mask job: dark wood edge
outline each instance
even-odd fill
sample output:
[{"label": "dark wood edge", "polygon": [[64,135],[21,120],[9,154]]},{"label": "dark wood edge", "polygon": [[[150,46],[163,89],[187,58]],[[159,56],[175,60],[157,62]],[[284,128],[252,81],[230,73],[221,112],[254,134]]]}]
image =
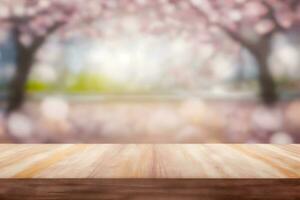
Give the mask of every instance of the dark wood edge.
[{"label": "dark wood edge", "polygon": [[190,200],[199,199],[209,200],[250,199],[274,199],[300,200],[300,179],[0,179],[0,200],[11,200],[20,199],[24,200],[65,199],[85,200],[94,199],[120,199],[125,200],[130,199],[134,200],[145,199],[169,199],[173,200],[186,199]]}]

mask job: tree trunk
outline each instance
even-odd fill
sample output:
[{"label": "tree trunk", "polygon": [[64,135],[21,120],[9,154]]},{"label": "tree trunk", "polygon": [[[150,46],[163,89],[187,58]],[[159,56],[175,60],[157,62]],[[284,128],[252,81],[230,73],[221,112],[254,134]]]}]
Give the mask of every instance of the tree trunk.
[{"label": "tree trunk", "polygon": [[278,99],[278,96],[276,84],[270,71],[268,59],[270,54],[271,49],[270,46],[270,39],[266,39],[262,41],[261,41],[257,47],[257,48],[254,54],[255,57],[258,65],[258,82],[260,90],[260,95],[262,100],[265,104],[270,105],[274,104]]},{"label": "tree trunk", "polygon": [[260,95],[262,100],[264,104],[270,105],[274,104],[278,99],[278,97],[276,85],[271,73],[269,67],[268,59],[271,51],[271,42],[272,36],[274,32],[270,32],[269,34],[265,35],[256,43],[249,41],[244,37],[237,32],[232,30],[221,24],[216,25],[223,30],[233,41],[235,41],[243,47],[247,49],[253,55],[257,62],[258,68],[258,82],[260,91]]},{"label": "tree trunk", "polygon": [[33,40],[32,44],[27,47],[21,43],[20,39],[21,33],[18,27],[22,27],[20,23],[16,21],[16,25],[12,28],[12,32],[14,39],[15,43],[16,57],[16,68],[14,76],[12,79],[10,87],[8,101],[7,114],[21,107],[24,101],[25,97],[25,88],[29,73],[32,66],[34,62],[35,56],[37,52],[45,42],[48,37],[66,23],[64,22],[59,22],[54,24],[48,28],[45,35],[36,37]]},{"label": "tree trunk", "polygon": [[265,103],[270,105],[275,103],[278,99],[277,88],[274,80],[270,72],[268,64],[266,60],[266,58],[260,58],[258,59],[259,67],[259,74],[258,81],[260,88],[260,94],[263,101]]},{"label": "tree trunk", "polygon": [[10,84],[9,92],[8,97],[8,101],[7,110],[6,110],[8,114],[13,111],[19,109],[24,101],[25,97],[25,88],[28,77],[32,63],[33,65],[34,54],[31,50],[20,43],[18,39],[18,35],[16,35],[15,38],[16,63],[16,67],[14,75]]}]

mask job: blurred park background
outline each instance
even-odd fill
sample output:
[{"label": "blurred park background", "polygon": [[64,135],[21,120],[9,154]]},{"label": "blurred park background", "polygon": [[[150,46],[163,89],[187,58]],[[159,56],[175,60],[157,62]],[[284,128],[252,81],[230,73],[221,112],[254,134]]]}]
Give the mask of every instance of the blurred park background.
[{"label": "blurred park background", "polygon": [[300,0],[230,0],[226,1],[210,0],[68,0],[1,0],[0,5],[0,142],[37,143],[279,143],[300,143]]}]

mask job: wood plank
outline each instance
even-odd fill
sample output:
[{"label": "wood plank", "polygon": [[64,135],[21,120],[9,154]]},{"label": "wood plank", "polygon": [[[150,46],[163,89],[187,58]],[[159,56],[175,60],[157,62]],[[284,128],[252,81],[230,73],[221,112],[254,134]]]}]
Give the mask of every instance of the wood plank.
[{"label": "wood plank", "polygon": [[96,199],[111,200],[115,199],[126,200],[164,200],[162,199],[171,200],[226,200],[239,199],[256,200],[260,199],[267,200],[296,200],[300,199],[300,179],[234,179],[141,179],[20,179],[11,179],[3,180],[0,180],[0,200],[36,200],[52,200],[59,199],[64,200],[68,199],[77,200],[89,200]]},{"label": "wood plank", "polygon": [[13,144],[2,144],[0,148],[0,178],[300,178],[300,145],[258,145],[236,144],[123,144],[93,144],[89,145],[77,144],[54,144],[45,145],[23,144],[19,145]]}]

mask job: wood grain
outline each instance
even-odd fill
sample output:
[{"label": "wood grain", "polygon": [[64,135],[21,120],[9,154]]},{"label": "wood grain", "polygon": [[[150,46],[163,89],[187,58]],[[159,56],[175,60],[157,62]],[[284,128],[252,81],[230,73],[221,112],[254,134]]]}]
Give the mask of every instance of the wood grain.
[{"label": "wood grain", "polygon": [[123,200],[231,200],[235,199],[242,200],[244,199],[249,200],[296,200],[300,199],[300,183],[299,179],[206,179],[4,179],[0,180],[0,199],[3,200],[59,200],[65,200],[69,199],[76,200],[91,200],[95,199],[112,200],[118,199]]},{"label": "wood grain", "polygon": [[0,178],[300,178],[300,145],[266,145],[226,144],[140,144],[89,144],[36,145],[30,144],[19,145],[15,144],[7,144],[5,145],[0,145]]}]

